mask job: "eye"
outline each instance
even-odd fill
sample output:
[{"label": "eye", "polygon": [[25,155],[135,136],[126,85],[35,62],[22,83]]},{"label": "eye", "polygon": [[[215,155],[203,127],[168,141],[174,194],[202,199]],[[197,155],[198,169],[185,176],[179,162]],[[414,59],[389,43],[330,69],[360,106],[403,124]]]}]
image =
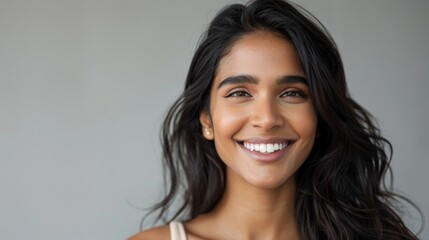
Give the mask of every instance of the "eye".
[{"label": "eye", "polygon": [[241,90],[238,90],[234,91],[230,93],[225,96],[226,98],[233,97],[251,97],[251,96],[248,92]]},{"label": "eye", "polygon": [[306,97],[306,95],[303,91],[299,90],[288,90],[284,92],[281,95],[281,97]]},{"label": "eye", "polygon": [[287,90],[280,95],[280,97],[284,99],[285,101],[294,103],[298,103],[303,101],[307,98],[307,94],[301,90],[295,89],[289,89],[291,90]]},{"label": "eye", "polygon": [[303,97],[303,96],[302,92],[298,91],[286,91],[288,92],[284,92],[282,95],[282,96],[289,97]]}]

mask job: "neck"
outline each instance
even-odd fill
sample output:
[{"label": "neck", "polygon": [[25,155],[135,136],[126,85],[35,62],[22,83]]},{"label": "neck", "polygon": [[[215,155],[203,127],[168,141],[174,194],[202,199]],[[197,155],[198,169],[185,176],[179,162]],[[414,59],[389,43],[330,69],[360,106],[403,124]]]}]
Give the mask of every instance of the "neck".
[{"label": "neck", "polygon": [[228,234],[228,238],[237,239],[298,239],[298,234],[295,216],[295,207],[296,185],[294,176],[278,187],[271,189],[264,189],[255,187],[236,179],[232,180],[235,176],[228,176],[228,179],[225,192],[218,206],[214,209],[213,214],[219,222],[219,224],[226,227],[220,229],[234,229],[234,231]]}]

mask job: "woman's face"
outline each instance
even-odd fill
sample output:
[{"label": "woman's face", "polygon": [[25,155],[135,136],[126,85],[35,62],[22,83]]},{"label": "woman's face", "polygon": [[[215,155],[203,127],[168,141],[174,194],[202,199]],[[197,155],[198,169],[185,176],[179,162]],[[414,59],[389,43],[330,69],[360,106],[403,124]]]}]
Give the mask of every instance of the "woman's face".
[{"label": "woman's face", "polygon": [[297,170],[307,158],[313,146],[316,134],[317,118],[313,105],[305,75],[299,63],[296,51],[291,43],[271,33],[261,32],[247,35],[238,40],[227,55],[221,59],[211,90],[209,113],[202,113],[199,118],[203,126],[203,134],[206,139],[214,141],[217,152],[226,165],[228,181],[236,179],[260,188],[276,188],[285,184],[288,180],[292,179]]}]

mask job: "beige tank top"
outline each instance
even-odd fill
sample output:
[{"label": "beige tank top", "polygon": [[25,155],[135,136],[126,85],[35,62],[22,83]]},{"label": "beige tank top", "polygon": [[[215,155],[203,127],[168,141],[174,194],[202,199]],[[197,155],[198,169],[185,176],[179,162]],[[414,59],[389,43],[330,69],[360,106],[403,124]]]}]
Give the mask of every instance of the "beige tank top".
[{"label": "beige tank top", "polygon": [[181,222],[173,221],[169,223],[170,230],[171,240],[187,240],[185,230],[183,225]]}]

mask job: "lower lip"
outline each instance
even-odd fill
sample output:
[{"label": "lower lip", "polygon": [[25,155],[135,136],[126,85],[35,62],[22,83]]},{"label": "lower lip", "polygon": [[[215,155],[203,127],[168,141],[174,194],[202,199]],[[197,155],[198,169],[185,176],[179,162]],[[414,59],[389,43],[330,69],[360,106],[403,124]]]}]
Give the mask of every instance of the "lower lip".
[{"label": "lower lip", "polygon": [[283,156],[288,150],[292,144],[291,142],[288,146],[281,150],[276,151],[272,153],[261,153],[257,151],[252,151],[246,148],[241,144],[237,143],[247,154],[251,156],[251,158],[259,162],[266,163],[270,163],[275,162],[281,159]]}]

